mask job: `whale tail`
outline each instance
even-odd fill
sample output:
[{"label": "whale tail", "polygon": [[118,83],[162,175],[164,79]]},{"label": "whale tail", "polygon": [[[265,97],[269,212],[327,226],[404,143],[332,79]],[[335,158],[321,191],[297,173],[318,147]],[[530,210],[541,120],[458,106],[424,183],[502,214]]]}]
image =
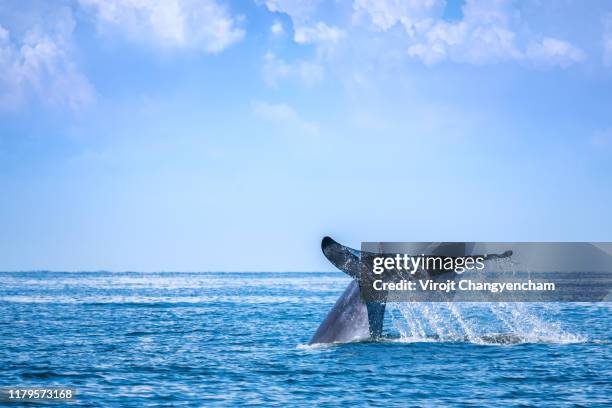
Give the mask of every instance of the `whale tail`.
[{"label": "whale tail", "polygon": [[[396,253],[398,248],[394,247],[394,243],[379,245],[376,252],[366,252],[346,247],[327,236],[322,239],[321,248],[326,258],[336,267],[351,277],[352,281],[330,311],[317,330],[310,343],[326,343],[373,339],[381,338],[388,292],[383,290],[377,293],[376,301],[365,302],[361,294],[362,284],[366,285],[373,278],[372,271],[368,268],[366,260],[381,254],[391,254]],[[440,256],[464,256],[474,250],[474,243],[468,242],[417,242],[408,244],[403,243],[402,251],[408,251],[415,254],[424,253]],[[425,271],[427,275],[436,278],[445,278],[449,271],[432,269]],[[501,254],[482,255],[486,259],[498,259],[512,256],[512,251],[508,250]]]}]

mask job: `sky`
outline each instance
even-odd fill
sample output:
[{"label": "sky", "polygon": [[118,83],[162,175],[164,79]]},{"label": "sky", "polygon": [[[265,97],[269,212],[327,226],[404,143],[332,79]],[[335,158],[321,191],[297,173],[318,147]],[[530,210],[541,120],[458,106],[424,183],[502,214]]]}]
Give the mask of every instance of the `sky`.
[{"label": "sky", "polygon": [[325,234],[356,248],[363,241],[612,241],[612,2],[585,1],[303,0],[74,0],[58,1],[0,0],[0,270],[223,271],[332,271],[320,252],[320,240]]}]

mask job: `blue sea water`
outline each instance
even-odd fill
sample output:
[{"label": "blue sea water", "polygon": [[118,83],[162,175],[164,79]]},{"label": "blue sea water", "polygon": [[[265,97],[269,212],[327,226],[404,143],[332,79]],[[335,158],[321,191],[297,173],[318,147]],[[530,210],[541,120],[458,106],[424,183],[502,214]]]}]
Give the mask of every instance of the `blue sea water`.
[{"label": "blue sea water", "polygon": [[339,273],[83,273],[25,272],[0,274],[0,387],[29,386],[67,386],[78,389],[74,406],[234,406],[247,404],[269,406],[355,405],[390,406],[612,406],[612,321],[610,304],[389,304],[383,341],[307,347],[308,340],[349,281]]}]

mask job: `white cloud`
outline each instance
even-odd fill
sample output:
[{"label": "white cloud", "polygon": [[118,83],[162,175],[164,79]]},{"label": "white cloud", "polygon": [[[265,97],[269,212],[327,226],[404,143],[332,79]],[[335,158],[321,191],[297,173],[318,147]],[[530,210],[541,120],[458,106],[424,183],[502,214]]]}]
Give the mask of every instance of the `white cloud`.
[{"label": "white cloud", "polygon": [[288,15],[295,21],[306,21],[314,14],[321,0],[260,0],[259,3],[263,3],[269,11],[284,13]]},{"label": "white cloud", "polygon": [[360,19],[367,16],[375,29],[384,31],[389,29],[400,22],[410,33],[425,24],[430,24],[434,18],[438,18],[443,11],[445,4],[445,0],[355,0],[353,4],[356,19]]},{"label": "white cloud", "polygon": [[294,32],[294,41],[299,44],[315,44],[328,48],[338,42],[346,34],[340,28],[331,26],[321,21],[315,21],[315,16],[319,2],[318,0],[267,0],[262,2],[270,12],[284,13],[288,15],[292,20]]},{"label": "white cloud", "polygon": [[528,46],[526,53],[528,59],[534,62],[544,65],[557,65],[563,67],[583,61],[586,56],[584,52],[568,43],[554,38],[544,38],[541,42],[533,43]]},{"label": "white cloud", "polygon": [[560,39],[533,35],[526,30],[518,12],[510,0],[467,0],[462,9],[464,15],[460,21],[452,22],[442,19],[445,2],[441,0],[416,1],[382,0],[356,0],[354,4],[355,17],[359,19],[365,15],[369,17],[376,30],[387,30],[400,22],[407,34],[407,44],[408,55],[421,60],[427,64],[435,64],[446,60],[480,65],[512,60],[535,65],[564,67],[583,61],[586,57],[584,51]]},{"label": "white cloud", "polygon": [[276,36],[280,36],[284,34],[284,30],[283,26],[281,22],[276,21],[276,22],[273,23],[270,30],[272,34]]},{"label": "white cloud", "polygon": [[94,12],[98,22],[99,30],[106,33],[117,30],[125,35],[133,41],[169,48],[197,49],[210,53],[217,53],[243,38],[245,33],[243,29],[237,27],[237,22],[226,9],[212,0],[79,0],[81,5]]},{"label": "white cloud", "polygon": [[270,122],[278,125],[296,128],[307,133],[318,133],[319,127],[317,123],[312,122],[305,120],[290,106],[284,103],[275,104],[262,101],[254,101],[251,106],[254,116],[262,120]]},{"label": "white cloud", "polygon": [[[303,45],[310,44],[315,46],[315,52],[312,58],[287,62],[269,51],[264,57],[263,75],[264,79],[269,85],[276,86],[280,80],[297,79],[309,86],[323,79],[324,73],[323,65],[335,49],[337,45],[345,36],[345,31],[337,27],[329,25],[316,19],[320,0],[256,0],[259,4],[263,4],[270,12],[287,14],[291,19],[293,27],[293,40],[298,44]],[[272,33],[276,30],[280,33],[284,32],[282,25],[278,27],[277,21],[272,27]]]},{"label": "white cloud", "polygon": [[299,26],[295,28],[294,39],[297,44],[310,44],[314,43],[327,44],[335,44],[344,36],[344,32],[336,27],[331,27],[321,21],[311,26]]},{"label": "white cloud", "polygon": [[311,85],[323,79],[323,68],[320,63],[311,61],[301,60],[293,63],[289,63],[284,60],[279,58],[272,52],[267,52],[264,57],[263,74],[264,79],[269,86],[277,86],[281,80],[294,79],[298,80],[306,85]]},{"label": "white cloud", "polygon": [[479,23],[469,19],[456,23],[449,23],[441,20],[427,30],[420,41],[408,47],[408,52],[410,56],[419,58],[428,64],[436,63],[447,59],[452,61],[476,64],[484,64],[515,59],[521,59],[522,55],[515,43],[515,33],[503,26],[497,26],[486,23]]},{"label": "white cloud", "polygon": [[511,28],[514,16],[507,1],[495,1],[481,2],[473,0],[468,0],[463,9],[463,20],[452,23],[440,19],[433,25],[422,32],[417,43],[409,47],[408,51],[411,56],[420,58],[426,63],[435,63],[447,59],[459,62],[478,64],[494,63],[505,60],[519,59],[523,56],[515,44],[516,35]]},{"label": "white cloud", "polygon": [[94,98],[94,89],[87,79],[78,69],[72,54],[72,35],[75,25],[70,8],[61,8],[45,14],[45,24],[34,24],[22,32],[12,32],[0,25],[0,93],[0,110],[15,110],[22,106],[31,96],[46,104],[56,106],[67,106],[73,109],[78,109],[92,102]]}]

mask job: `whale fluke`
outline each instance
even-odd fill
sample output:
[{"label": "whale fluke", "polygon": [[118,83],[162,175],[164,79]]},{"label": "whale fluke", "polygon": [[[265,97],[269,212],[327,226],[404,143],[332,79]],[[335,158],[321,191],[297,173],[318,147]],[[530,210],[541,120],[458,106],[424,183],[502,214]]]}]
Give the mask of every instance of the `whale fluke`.
[{"label": "whale fluke", "polygon": [[[331,238],[327,236],[322,239],[321,248],[326,258],[336,267],[348,275],[353,279],[318,328],[308,344],[323,343],[344,342],[360,340],[376,339],[382,335],[384,316],[387,298],[387,291],[382,291],[376,301],[364,302],[361,292],[362,278],[365,282],[373,278],[364,260],[369,257],[382,254],[395,252],[392,243],[388,245],[383,244],[378,248],[376,253],[357,250],[342,245]],[[473,243],[457,242],[442,242],[438,243],[412,243],[410,247],[411,253],[426,253],[434,255],[464,256],[473,250]],[[499,255],[493,254],[484,257],[487,259],[492,259],[508,257],[512,255],[512,251],[507,251]],[[438,270],[425,271],[431,276],[445,275]]]}]

